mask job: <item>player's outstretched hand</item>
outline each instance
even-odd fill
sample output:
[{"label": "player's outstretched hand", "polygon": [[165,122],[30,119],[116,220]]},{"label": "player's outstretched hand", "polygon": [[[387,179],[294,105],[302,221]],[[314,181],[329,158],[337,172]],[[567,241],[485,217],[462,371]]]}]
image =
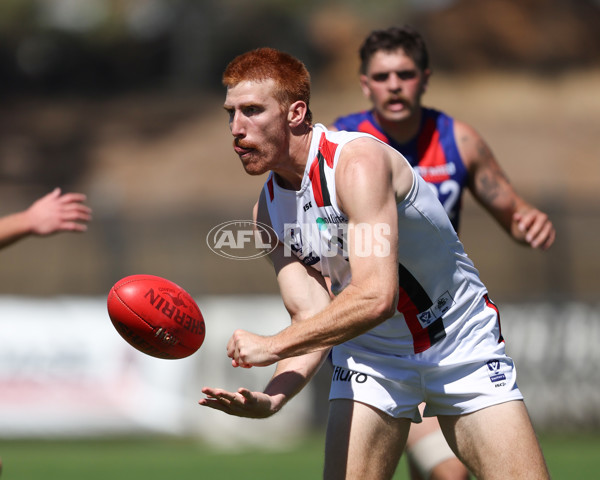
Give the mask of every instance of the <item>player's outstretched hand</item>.
[{"label": "player's outstretched hand", "polygon": [[267,366],[277,362],[281,359],[270,352],[271,338],[258,335],[242,330],[236,330],[230,339],[227,346],[227,354],[232,360],[232,365],[235,367],[249,368],[253,366]]},{"label": "player's outstretched hand", "polygon": [[513,220],[517,225],[520,232],[523,236],[524,241],[529,244],[532,248],[538,248],[542,250],[548,249],[554,242],[556,233],[553,225],[547,215],[535,208],[522,212],[518,212],[514,213]]},{"label": "player's outstretched hand", "polygon": [[60,189],[56,188],[51,192],[33,203],[25,212],[29,222],[32,234],[42,236],[49,235],[60,231],[83,232],[87,230],[87,224],[91,219],[91,209],[83,203],[86,199],[86,195],[79,193],[68,193],[62,194]]},{"label": "player's outstretched hand", "polygon": [[258,392],[252,392],[245,388],[240,388],[235,392],[231,392],[221,389],[205,387],[201,390],[207,397],[199,400],[199,405],[219,410],[233,416],[252,418],[265,418],[272,415],[277,411],[273,407],[273,403],[270,396],[264,393]]}]

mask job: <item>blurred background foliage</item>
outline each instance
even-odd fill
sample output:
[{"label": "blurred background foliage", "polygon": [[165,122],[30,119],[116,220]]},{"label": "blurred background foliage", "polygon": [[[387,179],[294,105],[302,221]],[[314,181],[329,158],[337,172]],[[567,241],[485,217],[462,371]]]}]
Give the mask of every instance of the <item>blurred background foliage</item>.
[{"label": "blurred background foliage", "polygon": [[600,2],[596,0],[380,0],[317,1],[309,0],[1,0],[0,17],[0,215],[24,208],[55,186],[87,193],[96,218],[85,236],[62,235],[50,240],[30,239],[2,253],[0,292],[21,294],[104,293],[117,278],[133,273],[153,273],[177,280],[195,293],[247,293],[275,291],[272,275],[266,262],[228,262],[211,255],[205,244],[206,232],[220,221],[247,217],[263,179],[247,179],[233,156],[222,106],[221,71],[233,56],[261,45],[288,51],[305,61],[313,77],[313,107],[322,123],[366,105],[357,86],[357,49],[369,30],[410,23],[421,30],[428,43],[435,74],[430,96],[437,106],[481,129],[519,190],[550,212],[560,230],[554,253],[543,258],[514,246],[473,212],[473,223],[465,226],[465,243],[494,289],[506,298],[595,299],[598,289],[596,243],[586,235],[598,233],[598,146],[595,131],[600,117],[598,74],[600,66]]},{"label": "blurred background foliage", "polygon": [[150,88],[182,89],[219,88],[222,69],[232,57],[248,49],[268,45],[288,51],[302,58],[315,76],[339,59],[341,51],[348,47],[355,55],[355,42],[348,40],[377,25],[411,23],[420,28],[427,38],[436,70],[456,71],[496,68],[554,74],[572,68],[598,67],[600,59],[600,10],[598,2],[593,0],[527,0],[523,1],[431,0],[378,1],[354,0],[334,2],[287,0],[99,0],[4,0],[0,6],[0,70],[3,94],[84,95],[105,95]]}]

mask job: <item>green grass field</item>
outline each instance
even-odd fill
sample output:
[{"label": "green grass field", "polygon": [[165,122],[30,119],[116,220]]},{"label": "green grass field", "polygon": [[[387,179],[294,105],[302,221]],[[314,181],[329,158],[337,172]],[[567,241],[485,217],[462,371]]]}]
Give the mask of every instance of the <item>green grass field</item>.
[{"label": "green grass field", "polygon": [[[48,440],[0,440],[0,455],[3,461],[2,480],[137,480],[156,480],[173,479],[178,480],[220,478],[243,478],[249,480],[297,480],[320,479],[323,456],[323,435],[316,435],[307,438],[292,450],[283,452],[271,452],[247,451],[243,453],[227,453],[217,452],[194,440],[166,439],[73,440],[66,441]],[[600,434],[578,435],[555,435],[541,435],[541,442],[554,480],[596,479],[600,470]],[[394,479],[399,480],[408,479],[405,466],[402,460]]]}]

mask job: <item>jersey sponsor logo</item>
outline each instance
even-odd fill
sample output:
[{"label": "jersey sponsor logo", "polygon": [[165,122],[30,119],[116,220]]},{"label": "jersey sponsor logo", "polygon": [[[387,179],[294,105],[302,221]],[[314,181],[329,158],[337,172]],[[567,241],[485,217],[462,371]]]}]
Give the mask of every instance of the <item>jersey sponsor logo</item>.
[{"label": "jersey sponsor logo", "polygon": [[[326,217],[319,217],[316,221],[319,236],[324,247],[322,251],[322,255],[328,257],[332,257],[339,255],[348,260],[351,246],[353,254],[359,257],[367,257],[371,256],[384,257],[390,255],[391,249],[389,238],[391,231],[390,225],[386,223],[369,224],[364,222],[350,225],[336,221],[337,222],[329,222],[333,217],[330,215]],[[353,244],[349,243],[349,238],[353,238]]]},{"label": "jersey sponsor logo", "polygon": [[446,179],[450,177],[456,173],[456,165],[452,163],[447,163],[442,165],[428,166],[418,165],[414,167],[417,171],[425,180],[432,181],[431,179],[443,177],[442,179]]},{"label": "jersey sponsor logo", "polygon": [[363,223],[352,225],[331,222],[333,215],[316,218],[315,223],[302,224],[294,223],[284,224],[283,229],[284,256],[296,255],[305,265],[313,265],[323,258],[331,258],[339,256],[347,260],[349,256],[349,229],[353,234],[354,244],[352,245],[354,254],[359,257],[366,257],[371,256],[384,257],[390,254],[391,246],[388,237],[392,228],[386,223],[369,224]]},{"label": "jersey sponsor logo", "polygon": [[320,258],[316,252],[312,249],[310,245],[303,237],[302,230],[299,225],[291,224],[286,224],[284,231],[284,254],[288,256],[291,252],[300,259],[306,267],[314,265],[320,261]]},{"label": "jersey sponsor logo", "polygon": [[348,382],[365,383],[369,377],[366,374],[347,369],[342,367],[336,366],[333,373],[332,378],[332,382]]},{"label": "jersey sponsor logo", "polygon": [[317,218],[316,222],[319,224],[347,224],[348,220],[345,216],[333,212],[331,213],[323,213],[323,216]]},{"label": "jersey sponsor logo", "polygon": [[488,372],[490,379],[493,383],[506,380],[505,374],[500,371],[501,364],[499,360],[489,360],[487,363]]},{"label": "jersey sponsor logo", "polygon": [[429,309],[428,311],[422,313],[417,316],[421,324],[421,326],[425,327],[431,324],[435,319],[435,318]]},{"label": "jersey sponsor logo", "polygon": [[455,302],[449,292],[445,292],[435,301],[429,309],[425,311],[418,314],[417,318],[422,327],[425,328],[442,316],[448,311]]},{"label": "jersey sponsor logo", "polygon": [[305,212],[311,208],[312,206],[312,201],[310,201],[303,206],[303,211]]}]

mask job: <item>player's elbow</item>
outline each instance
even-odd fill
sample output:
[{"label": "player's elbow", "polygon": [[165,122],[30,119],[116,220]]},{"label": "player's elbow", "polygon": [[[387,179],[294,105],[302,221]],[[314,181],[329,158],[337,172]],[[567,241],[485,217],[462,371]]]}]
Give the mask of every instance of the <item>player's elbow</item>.
[{"label": "player's elbow", "polygon": [[383,321],[391,317],[396,313],[398,298],[397,289],[387,289],[383,290],[380,290],[376,296],[373,305],[373,316],[380,321]]}]

